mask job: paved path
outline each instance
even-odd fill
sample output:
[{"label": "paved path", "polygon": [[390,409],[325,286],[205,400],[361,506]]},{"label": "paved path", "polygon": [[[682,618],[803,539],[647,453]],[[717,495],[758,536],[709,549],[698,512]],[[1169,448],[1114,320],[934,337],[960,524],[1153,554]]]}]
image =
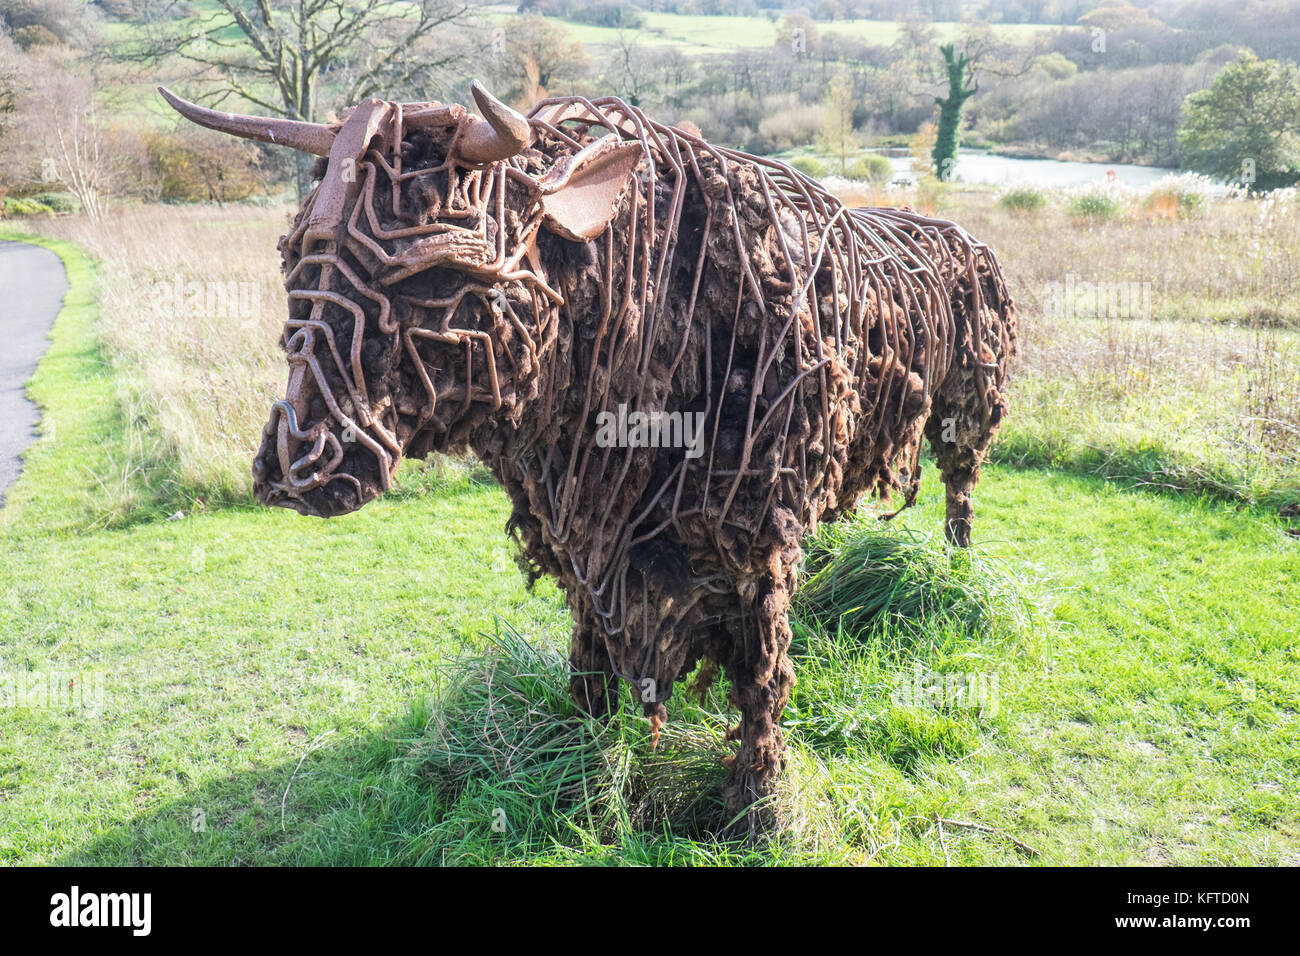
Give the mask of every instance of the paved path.
[{"label": "paved path", "polygon": [[25,386],[49,344],[47,336],[68,288],[65,271],[59,257],[49,249],[18,242],[0,241],[0,503],[20,472],[19,455],[36,439],[35,427],[39,419],[38,408],[25,396]]}]

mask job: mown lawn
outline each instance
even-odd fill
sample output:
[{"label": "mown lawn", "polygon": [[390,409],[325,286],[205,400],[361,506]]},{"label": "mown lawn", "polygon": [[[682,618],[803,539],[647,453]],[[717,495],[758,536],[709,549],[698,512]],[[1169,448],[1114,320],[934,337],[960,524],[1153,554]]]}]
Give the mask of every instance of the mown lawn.
[{"label": "mown lawn", "polygon": [[[1010,585],[1032,606],[1030,614],[979,631],[923,626],[903,645],[875,635],[836,634],[800,621],[799,683],[789,716],[791,827],[771,840],[737,844],[698,829],[586,824],[545,799],[546,772],[533,774],[534,794],[516,789],[506,828],[494,829],[493,808],[512,797],[488,769],[470,788],[451,789],[420,755],[452,752],[462,762],[493,751],[504,724],[448,719],[448,661],[469,651],[497,661],[488,677],[558,691],[567,617],[550,584],[526,593],[502,534],[507,504],[498,490],[457,473],[328,524],[283,512],[238,508],[103,527],[96,519],[97,469],[124,435],[115,381],[94,347],[93,272],[72,247],[56,242],[75,284],[31,388],[54,431],[35,446],[0,518],[0,671],[11,694],[19,677],[56,675],[103,686],[102,708],[76,706],[65,700],[0,708],[0,860],[10,863],[847,862],[954,864],[1300,864],[1300,652],[1300,543],[1276,516],[1221,503],[1134,491],[1082,475],[991,467],[978,491],[976,572]],[[891,693],[891,677],[918,662],[936,671],[997,675],[996,714],[900,706]],[[693,769],[714,767],[720,716],[674,697],[666,749]],[[582,755],[618,755],[629,775],[649,761],[644,722],[628,714]],[[943,497],[932,471],[903,528],[938,529]],[[537,660],[498,650],[489,635],[514,629],[544,651]],[[529,709],[562,710],[547,691]],[[708,774],[683,775],[679,790]]]}]

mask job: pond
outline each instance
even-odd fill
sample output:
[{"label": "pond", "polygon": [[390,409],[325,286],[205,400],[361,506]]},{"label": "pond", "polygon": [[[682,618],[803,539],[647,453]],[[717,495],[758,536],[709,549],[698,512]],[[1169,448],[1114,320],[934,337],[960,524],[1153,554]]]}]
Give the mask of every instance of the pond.
[{"label": "pond", "polygon": [[[1176,170],[1167,168],[1114,163],[1096,163],[1007,157],[974,150],[959,150],[953,177],[955,181],[1010,186],[1024,185],[1045,188],[1069,188],[1084,184],[1104,181],[1110,171],[1122,185],[1141,190]],[[886,154],[893,165],[895,181],[915,182],[908,155],[891,151]]]}]

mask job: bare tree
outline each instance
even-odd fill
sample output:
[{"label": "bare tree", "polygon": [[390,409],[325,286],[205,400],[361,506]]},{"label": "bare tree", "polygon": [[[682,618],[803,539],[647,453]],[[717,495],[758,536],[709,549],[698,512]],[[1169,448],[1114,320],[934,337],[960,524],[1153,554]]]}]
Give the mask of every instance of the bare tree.
[{"label": "bare tree", "polygon": [[634,106],[641,106],[641,98],[649,73],[645,60],[637,46],[639,38],[639,31],[628,31],[621,25],[618,30],[617,43],[617,50],[614,57],[617,76],[617,87],[619,94]]},{"label": "bare tree", "polygon": [[854,85],[852,75],[847,68],[841,67],[833,77],[826,96],[823,123],[820,140],[824,148],[839,161],[839,171],[842,176],[847,174],[847,158],[859,145],[853,122],[854,106]]},{"label": "bare tree", "polygon": [[[216,76],[215,87],[207,98],[216,106],[235,96],[260,110],[297,120],[320,122],[329,106],[349,105],[376,94],[391,96],[404,91],[446,91],[479,49],[479,40],[468,38],[464,29],[472,20],[469,0],[255,0],[213,0],[216,10],[178,21],[167,17],[178,5],[172,0],[166,0],[149,15],[144,40],[118,52],[121,57],[154,62],[174,55]],[[300,193],[307,189],[310,157],[302,156],[298,168]],[[332,103],[321,104],[321,91],[327,80]]]},{"label": "bare tree", "polygon": [[30,58],[24,82],[20,91],[12,129],[13,139],[5,166],[29,185],[39,183],[50,189],[61,187],[77,197],[85,213],[94,220],[102,220],[108,198],[131,178],[137,157],[132,157],[98,112],[92,80],[66,71],[53,58]]},{"label": "bare tree", "polygon": [[494,59],[499,79],[505,84],[505,94],[516,106],[526,109],[539,99],[571,88],[576,81],[585,74],[590,65],[586,51],[561,22],[530,14],[517,21],[504,39],[503,55]]}]

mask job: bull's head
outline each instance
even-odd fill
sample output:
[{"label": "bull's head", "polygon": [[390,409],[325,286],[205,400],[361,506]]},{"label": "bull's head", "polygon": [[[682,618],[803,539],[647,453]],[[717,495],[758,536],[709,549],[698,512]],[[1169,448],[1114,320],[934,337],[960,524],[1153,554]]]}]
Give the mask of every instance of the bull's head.
[{"label": "bull's head", "polygon": [[282,343],[290,366],[285,397],[274,404],[253,468],[256,495],[264,502],[326,517],[351,512],[388,489],[400,458],[462,448],[479,427],[518,424],[554,342],[562,293],[552,265],[607,229],[644,151],[612,134],[554,160],[533,147],[535,126],[474,83],[471,89],[482,119],[458,105],[364,101],[333,125],[241,116],[198,107],[158,88],[170,105],[198,125],[315,154],[319,184],[304,201],[291,233],[280,240],[289,302]]}]

